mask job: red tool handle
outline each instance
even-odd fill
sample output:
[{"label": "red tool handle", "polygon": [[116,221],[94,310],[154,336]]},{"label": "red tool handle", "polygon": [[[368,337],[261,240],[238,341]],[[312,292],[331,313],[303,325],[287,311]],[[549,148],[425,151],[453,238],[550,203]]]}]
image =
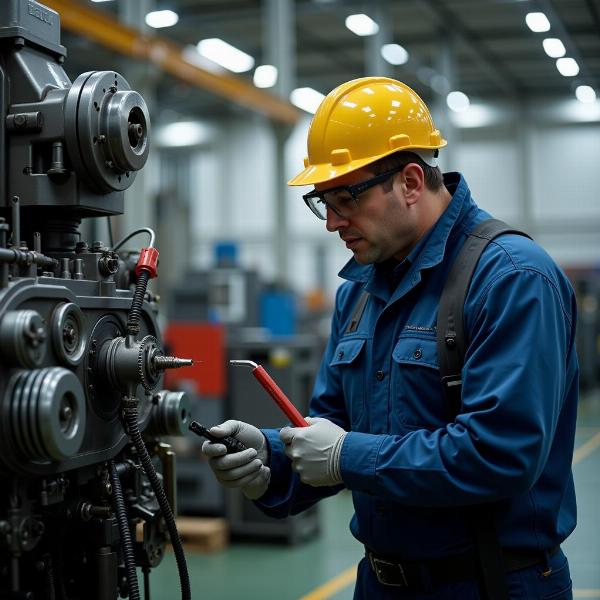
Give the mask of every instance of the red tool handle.
[{"label": "red tool handle", "polygon": [[304,419],[301,414],[262,366],[259,365],[251,371],[255,377],[290,420],[295,427],[307,427],[308,423]]}]

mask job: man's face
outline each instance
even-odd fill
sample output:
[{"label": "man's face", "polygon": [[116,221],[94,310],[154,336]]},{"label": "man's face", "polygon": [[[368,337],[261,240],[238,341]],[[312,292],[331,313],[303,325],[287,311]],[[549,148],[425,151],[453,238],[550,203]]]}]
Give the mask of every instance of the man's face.
[{"label": "man's face", "polygon": [[[414,207],[407,203],[403,193],[402,173],[396,173],[385,185],[379,184],[367,190],[358,197],[358,207],[350,217],[341,217],[328,207],[326,226],[328,231],[338,233],[348,249],[352,251],[356,261],[362,264],[378,263],[394,257],[400,260],[405,257],[418,239]],[[349,174],[326,183],[317,185],[315,189],[322,191],[340,186],[357,184],[373,177],[373,173],[362,168]],[[341,189],[335,194],[340,194],[340,200],[349,195],[346,190]]]}]

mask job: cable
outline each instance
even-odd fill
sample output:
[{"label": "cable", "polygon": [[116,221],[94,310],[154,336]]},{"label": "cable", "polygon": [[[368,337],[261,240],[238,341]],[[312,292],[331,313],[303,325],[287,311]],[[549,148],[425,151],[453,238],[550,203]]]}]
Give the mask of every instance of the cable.
[{"label": "cable", "polygon": [[111,483],[112,487],[114,504],[121,539],[121,543],[129,592],[129,600],[140,600],[140,596],[138,583],[132,537],[131,537],[123,494],[119,477],[114,461],[109,461]]},{"label": "cable", "polygon": [[109,240],[110,247],[112,247],[114,244],[112,226],[112,224],[110,216],[107,216],[107,225]]},{"label": "cable", "polygon": [[175,556],[180,580],[182,600],[191,600],[191,591],[188,571],[183,547],[178,533],[174,516],[163,488],[155,470],[139,429],[137,407],[131,406],[123,411],[128,433],[136,449],[146,475],[150,482],[164,517]]},{"label": "cable", "polygon": [[150,236],[150,242],[148,247],[154,247],[155,239],[155,233],[153,229],[146,227],[135,230],[119,241],[112,249],[113,251],[117,251],[123,244],[136,235],[140,233],[148,233]]}]

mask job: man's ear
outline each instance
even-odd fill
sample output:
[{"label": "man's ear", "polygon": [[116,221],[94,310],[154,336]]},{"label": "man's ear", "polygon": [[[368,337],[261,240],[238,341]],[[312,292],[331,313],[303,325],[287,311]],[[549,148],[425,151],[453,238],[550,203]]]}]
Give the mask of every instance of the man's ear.
[{"label": "man's ear", "polygon": [[410,163],[404,168],[400,174],[399,182],[402,187],[403,194],[406,200],[407,204],[411,205],[418,201],[425,188],[425,179],[424,172],[420,165],[414,163]]}]

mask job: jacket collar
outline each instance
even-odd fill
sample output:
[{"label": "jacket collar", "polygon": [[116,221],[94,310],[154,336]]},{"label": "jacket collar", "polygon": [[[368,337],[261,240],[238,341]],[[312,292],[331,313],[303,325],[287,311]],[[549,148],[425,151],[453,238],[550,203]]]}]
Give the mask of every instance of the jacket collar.
[{"label": "jacket collar", "polygon": [[[444,184],[452,195],[452,199],[444,212],[435,224],[420,240],[401,264],[410,263],[407,270],[413,274],[410,280],[415,286],[420,279],[420,271],[424,269],[434,267],[442,261],[449,236],[456,224],[463,220],[470,211],[476,208],[466,181],[460,173],[452,172],[444,174]],[[345,280],[366,283],[365,289],[378,296],[389,296],[389,292],[383,293],[382,278],[378,273],[377,265],[362,265],[351,258],[341,270],[338,275]]]}]

